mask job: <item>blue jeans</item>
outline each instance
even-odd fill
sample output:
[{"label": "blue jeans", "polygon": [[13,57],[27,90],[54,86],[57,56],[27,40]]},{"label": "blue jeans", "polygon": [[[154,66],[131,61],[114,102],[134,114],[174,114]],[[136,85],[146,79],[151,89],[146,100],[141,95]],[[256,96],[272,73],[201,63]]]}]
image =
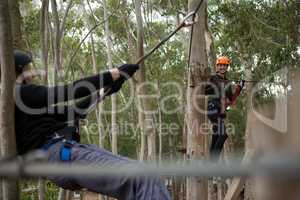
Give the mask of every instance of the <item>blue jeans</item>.
[{"label": "blue jeans", "polygon": [[[82,188],[86,188],[90,191],[116,198],[120,200],[171,200],[170,196],[165,186],[159,177],[140,176],[134,177],[123,176],[113,177],[104,176],[97,179],[89,179],[78,176],[70,177],[47,177],[52,181],[62,188],[72,190],[77,190]],[[115,155],[108,151],[93,145],[75,143],[71,150],[71,160],[66,162],[88,165],[99,165],[108,167],[113,166],[119,166],[129,164],[140,165],[138,161],[133,160],[117,155]],[[60,149],[63,144],[62,142],[58,142],[49,147],[48,151],[48,161],[51,163],[61,162],[60,157]]]}]

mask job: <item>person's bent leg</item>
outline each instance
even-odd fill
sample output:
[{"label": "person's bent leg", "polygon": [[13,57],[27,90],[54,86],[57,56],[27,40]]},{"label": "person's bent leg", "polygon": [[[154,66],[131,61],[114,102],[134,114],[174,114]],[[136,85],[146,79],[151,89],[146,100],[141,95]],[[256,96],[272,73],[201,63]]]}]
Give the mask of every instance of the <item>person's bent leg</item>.
[{"label": "person's bent leg", "polygon": [[224,135],[218,135],[218,138],[216,143],[215,144],[214,148],[214,152],[219,155],[220,155],[222,151],[227,138],[228,138],[228,135],[226,134]]},{"label": "person's bent leg", "polygon": [[226,130],[225,123],[223,118],[219,118],[218,121],[218,132],[217,130],[218,137],[214,146],[214,150],[216,154],[217,154],[219,158],[220,156],[220,155],[222,151],[227,138],[228,138],[228,136],[226,132]]},{"label": "person's bent leg", "polygon": [[[122,200],[169,200],[170,196],[165,186],[159,177],[141,176],[132,177],[122,176],[116,176],[112,177],[106,176],[90,179],[84,178],[79,175],[71,178],[57,177],[50,177],[48,178],[61,187],[68,189],[72,189],[85,188],[91,191],[99,193]],[[111,152],[98,148],[94,145],[84,145],[75,143],[71,151],[71,158],[70,163],[76,163],[86,165],[98,165],[102,167],[116,167],[124,165],[142,165],[142,163],[120,156],[112,154]],[[63,144],[61,142],[54,145],[48,150],[49,154],[49,162],[60,162],[60,149]]]},{"label": "person's bent leg", "polygon": [[226,132],[226,128],[225,126],[224,119],[220,118],[218,118],[216,123],[213,125],[213,129],[212,144],[210,150],[210,155],[212,159],[216,161],[219,160],[225,142],[228,137],[228,136]]}]

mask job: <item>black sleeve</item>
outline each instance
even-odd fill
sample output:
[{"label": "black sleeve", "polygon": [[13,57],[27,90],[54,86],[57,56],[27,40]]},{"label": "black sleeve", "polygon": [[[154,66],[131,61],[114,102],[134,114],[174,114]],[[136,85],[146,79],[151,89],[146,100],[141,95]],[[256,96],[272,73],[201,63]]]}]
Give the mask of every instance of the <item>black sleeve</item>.
[{"label": "black sleeve", "polygon": [[[86,118],[87,112],[90,107],[94,101],[95,101],[98,96],[98,93],[94,93],[94,94],[79,100],[74,103],[74,104],[66,106],[67,105],[57,105],[53,106],[51,113],[56,116],[54,117],[59,121],[65,122],[73,120],[74,118],[77,119],[82,119]],[[73,117],[73,119],[68,119],[71,117]]]},{"label": "black sleeve", "polygon": [[45,108],[57,103],[85,97],[90,95],[103,87],[110,86],[113,82],[112,77],[110,72],[106,72],[99,74],[78,80],[70,84],[58,86],[50,87],[35,85],[20,85],[16,91],[16,101],[22,101],[22,104],[30,108]]}]

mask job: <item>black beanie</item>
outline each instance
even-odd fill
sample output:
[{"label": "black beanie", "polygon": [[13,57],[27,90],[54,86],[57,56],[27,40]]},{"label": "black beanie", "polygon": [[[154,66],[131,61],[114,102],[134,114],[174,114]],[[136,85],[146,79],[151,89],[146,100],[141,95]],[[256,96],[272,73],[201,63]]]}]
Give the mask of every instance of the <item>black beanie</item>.
[{"label": "black beanie", "polygon": [[18,73],[22,73],[23,67],[32,62],[32,59],[30,55],[24,51],[16,49],[14,51],[14,56],[16,72]]}]

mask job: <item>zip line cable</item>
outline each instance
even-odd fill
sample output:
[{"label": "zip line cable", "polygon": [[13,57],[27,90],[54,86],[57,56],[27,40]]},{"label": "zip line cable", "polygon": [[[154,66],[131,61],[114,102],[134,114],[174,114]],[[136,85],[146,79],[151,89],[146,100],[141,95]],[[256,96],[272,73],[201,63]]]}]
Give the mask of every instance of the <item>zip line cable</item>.
[{"label": "zip line cable", "polygon": [[85,36],[80,42],[76,48],[74,52],[71,56],[71,58],[67,66],[68,66],[66,72],[67,74],[69,71],[70,68],[71,70],[73,78],[74,76],[74,71],[75,71],[72,65],[71,64],[73,63],[74,59],[75,56],[80,48],[80,47],[91,33],[98,27],[104,23],[109,20],[109,18],[114,14],[109,14],[111,15],[107,16],[108,17],[97,24],[94,25]]},{"label": "zip line cable", "polygon": [[148,53],[141,57],[136,61],[136,64],[139,64],[149,57],[151,55],[161,46],[166,42],[182,28],[185,27],[185,21],[192,16],[196,15],[195,14],[195,12],[190,12],[187,16],[183,17],[185,18],[183,19],[181,24],[172,32],[161,41],[153,48]]},{"label": "zip line cable", "polygon": [[[198,4],[195,10],[189,13],[185,16],[180,24],[176,29],[163,39],[154,47],[147,53],[143,56],[139,58],[136,62],[136,64],[139,64],[149,57],[151,55],[161,46],[166,42],[180,30],[184,27],[191,25],[191,36],[192,38],[193,26],[195,22],[196,15],[200,8],[203,2],[203,0],[201,0]],[[103,95],[100,95],[94,104],[91,105],[94,105],[103,100],[107,94],[111,91],[111,88],[106,88]],[[186,23],[186,22],[191,16],[192,18],[192,23],[190,24]],[[191,51],[191,47],[192,39],[190,39],[190,49]],[[190,54],[189,52],[189,61],[190,60]],[[190,61],[188,63],[189,65]]]}]

